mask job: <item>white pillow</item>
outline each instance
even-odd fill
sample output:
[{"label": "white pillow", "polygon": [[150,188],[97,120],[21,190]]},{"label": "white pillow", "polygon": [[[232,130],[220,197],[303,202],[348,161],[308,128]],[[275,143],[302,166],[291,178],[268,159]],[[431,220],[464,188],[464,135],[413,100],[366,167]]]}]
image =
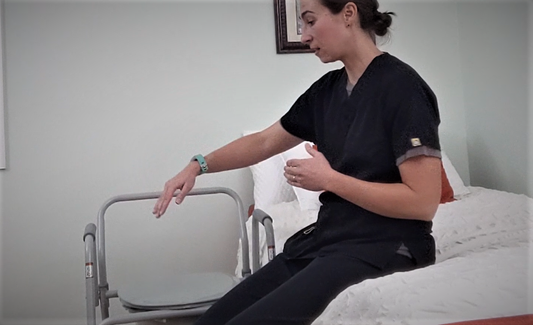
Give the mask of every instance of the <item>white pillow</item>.
[{"label": "white pillow", "polygon": [[441,151],[442,159],[443,166],[447,177],[452,188],[454,193],[454,197],[460,197],[458,196],[469,194],[470,190],[465,186],[463,181],[458,173],[447,155],[444,151]]},{"label": "white pillow", "polygon": [[[302,211],[311,210],[319,210],[321,203],[319,200],[319,196],[322,192],[311,191],[298,187],[292,187],[295,193]],[[311,155],[306,151],[305,146],[306,143],[312,145],[314,144],[310,142],[304,142],[282,153],[281,156],[285,166],[287,161],[291,159],[304,159],[311,158]]]},{"label": "white pillow", "polygon": [[[254,185],[253,191],[255,208],[264,209],[275,204],[297,200],[293,189],[286,181],[285,177],[283,176],[285,163],[279,154],[272,157],[249,167],[252,173]],[[255,132],[250,131],[243,132],[244,136]]]},{"label": "white pillow", "polygon": [[254,186],[254,200],[255,208],[264,209],[275,204],[292,201],[296,199],[295,193],[292,187],[287,182],[283,174],[284,163],[280,155],[276,155],[266,160],[254,165],[250,166],[253,178]]},{"label": "white pillow", "polygon": [[[254,200],[255,208],[265,209],[272,205],[284,202],[289,202],[297,199],[301,210],[303,211],[310,210],[318,210],[321,204],[318,198],[321,192],[310,191],[289,185],[284,175],[284,167],[288,159],[302,159],[311,157],[305,149],[305,143],[313,144],[309,142],[303,142],[295,147],[249,167],[252,173],[254,185]],[[243,131],[243,136],[258,132],[256,131]]]}]

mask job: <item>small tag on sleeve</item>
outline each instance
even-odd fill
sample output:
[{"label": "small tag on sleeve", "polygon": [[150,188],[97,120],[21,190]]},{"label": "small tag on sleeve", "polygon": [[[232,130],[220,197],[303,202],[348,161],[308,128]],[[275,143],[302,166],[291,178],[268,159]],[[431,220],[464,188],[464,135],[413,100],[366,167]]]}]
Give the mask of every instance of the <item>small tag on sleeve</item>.
[{"label": "small tag on sleeve", "polygon": [[422,144],[419,138],[411,138],[411,140],[410,140],[413,147],[417,147],[422,145]]}]

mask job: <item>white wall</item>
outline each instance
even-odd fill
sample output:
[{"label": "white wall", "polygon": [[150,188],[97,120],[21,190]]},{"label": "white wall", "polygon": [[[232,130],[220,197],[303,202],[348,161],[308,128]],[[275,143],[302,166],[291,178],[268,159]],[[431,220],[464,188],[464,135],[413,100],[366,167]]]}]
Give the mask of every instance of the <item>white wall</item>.
[{"label": "white wall", "polygon": [[[3,234],[2,224],[3,208],[3,193],[2,189],[3,181],[3,177],[4,173],[0,171],[0,320],[2,319],[3,311],[3,304],[1,303],[1,299],[3,290],[2,283],[2,258],[3,254],[2,243],[2,239],[1,235]],[[4,78],[5,74],[2,68],[2,72],[0,78],[2,81],[2,88],[0,88],[2,92],[2,99],[0,103],[2,108],[0,114],[0,131],[1,133],[0,138],[4,141],[0,144],[2,152],[1,154],[2,156],[0,162],[3,162],[5,168],[5,161],[6,163],[5,154],[5,118],[4,105],[5,101],[4,94]],[[2,66],[3,68],[4,55],[4,48],[3,44],[4,36],[4,14],[3,1],[0,1],[0,44],[2,44],[1,48]]]},{"label": "white wall", "polygon": [[[239,136],[241,131],[265,127],[279,118],[302,91],[319,76],[338,65],[322,65],[312,54],[276,55],[272,1],[249,2],[180,2],[50,3],[39,1],[7,1],[5,8],[6,22],[6,48],[8,169],[0,174],[1,240],[1,292],[2,324],[76,324],[85,314],[82,231],[86,223],[94,222],[99,205],[110,196],[123,193],[159,190],[195,153],[206,153]],[[150,213],[152,202],[111,208],[108,224],[108,261],[110,286],[156,274],[163,266],[174,271],[218,270],[232,272],[235,265],[234,253],[237,235],[231,222],[232,212],[220,212],[233,207],[227,198],[212,198],[205,201],[190,199],[160,220],[154,220]],[[458,26],[463,18],[456,3],[398,3],[391,1],[382,3],[383,8],[397,12],[392,42],[383,47],[412,65],[431,85],[439,98],[442,122],[442,142],[465,181],[470,182],[466,141],[467,129],[465,82],[481,82],[474,78],[464,79],[462,46]],[[247,205],[251,203],[251,180],[248,170],[201,176],[197,186],[225,185],[241,193]]]},{"label": "white wall", "polygon": [[516,3],[490,3],[473,2],[459,4],[459,38],[462,56],[461,58],[466,109],[467,138],[471,184],[519,193],[527,193],[527,184],[524,180],[527,170],[528,87],[524,87],[528,81],[528,43],[527,24],[528,14],[526,2]]},{"label": "white wall", "polygon": [[[528,178],[528,192],[530,196],[533,191],[533,119],[533,91],[529,91],[529,100],[528,123],[528,143],[527,147],[528,157]],[[528,89],[533,89],[533,3],[531,0],[528,4],[528,26],[529,36],[528,40],[529,48],[529,78]],[[533,288],[533,250],[529,250],[529,255],[529,288]],[[533,292],[529,292],[528,301],[528,312],[533,314]],[[533,231],[530,231],[529,238],[533,238]]]},{"label": "white wall", "polygon": [[0,3],[0,169],[5,169],[6,165],[5,150],[5,137],[4,104],[4,50],[3,52],[4,47],[3,40],[4,40],[3,31],[4,30],[3,25],[3,0],[1,0]]},{"label": "white wall", "polygon": [[[528,151],[528,192],[531,197],[533,192],[533,90],[528,92],[529,98],[528,125]],[[528,55],[529,79],[528,88],[530,91],[533,87],[533,1],[528,2],[528,26],[529,36],[528,40],[529,48]]]}]

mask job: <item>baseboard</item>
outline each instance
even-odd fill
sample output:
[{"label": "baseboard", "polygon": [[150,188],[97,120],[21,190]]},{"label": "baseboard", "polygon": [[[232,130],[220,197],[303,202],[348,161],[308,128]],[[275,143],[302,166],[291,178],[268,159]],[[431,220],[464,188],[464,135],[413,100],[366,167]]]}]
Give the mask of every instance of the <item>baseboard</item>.
[{"label": "baseboard", "polygon": [[0,325],[86,325],[87,323],[86,319],[0,319]]},{"label": "baseboard", "polygon": [[[0,325],[87,325],[87,319],[59,319],[61,320],[50,319],[0,319]],[[193,324],[196,318],[192,317],[181,319],[170,319],[163,321],[147,321],[143,322],[131,323],[129,324],[136,325],[189,325]]]}]

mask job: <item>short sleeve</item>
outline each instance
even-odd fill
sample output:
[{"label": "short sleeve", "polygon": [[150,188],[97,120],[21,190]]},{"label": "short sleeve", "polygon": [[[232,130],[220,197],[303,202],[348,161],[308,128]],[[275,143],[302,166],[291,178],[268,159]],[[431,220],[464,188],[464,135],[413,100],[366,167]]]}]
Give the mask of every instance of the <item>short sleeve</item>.
[{"label": "short sleeve", "polygon": [[395,158],[398,166],[404,161],[412,157],[422,155],[440,157],[440,147],[438,131],[440,120],[436,96],[426,83],[422,79],[409,82],[401,83],[393,92],[397,99],[394,109],[392,125],[392,145]]},{"label": "short sleeve", "polygon": [[286,131],[302,140],[317,143],[317,131],[320,113],[324,102],[328,98],[332,96],[332,86],[342,73],[343,69],[338,69],[327,73],[311,85],[296,101],[291,108],[280,120],[281,124]]},{"label": "short sleeve", "polygon": [[281,118],[280,123],[285,130],[295,136],[303,140],[308,141],[315,142],[315,124],[313,104],[315,95],[315,87],[313,85],[297,99],[288,112]]}]

